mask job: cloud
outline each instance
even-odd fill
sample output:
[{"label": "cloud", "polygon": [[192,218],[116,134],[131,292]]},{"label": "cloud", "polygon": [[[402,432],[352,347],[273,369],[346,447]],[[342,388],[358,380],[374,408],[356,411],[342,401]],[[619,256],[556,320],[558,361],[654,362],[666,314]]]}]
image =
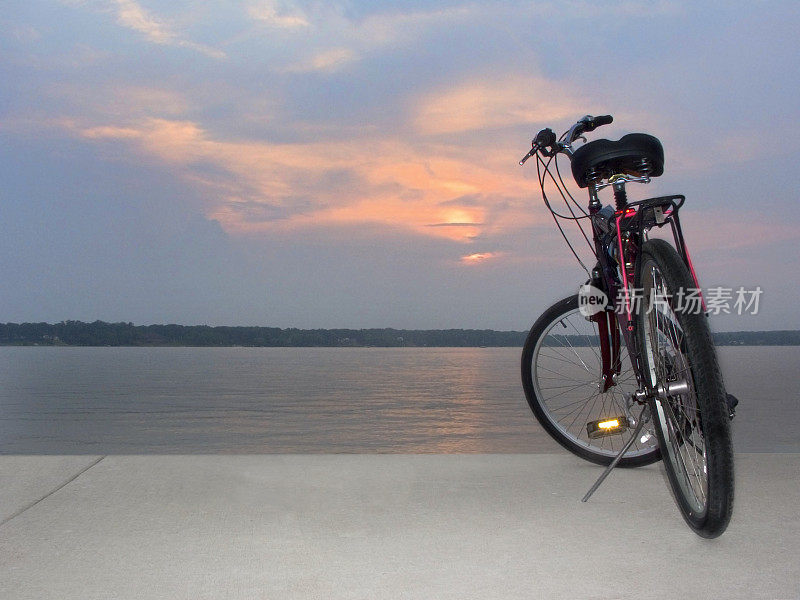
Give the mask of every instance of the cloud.
[{"label": "cloud", "polygon": [[247,14],[253,19],[268,26],[283,29],[295,29],[310,27],[309,19],[299,9],[295,8],[288,10],[281,8],[278,3],[272,0],[261,0],[263,1],[250,5],[247,9]]},{"label": "cloud", "polygon": [[82,84],[75,82],[52,84],[47,89],[47,97],[58,102],[60,110],[79,115],[84,115],[93,121],[120,121],[129,122],[135,119],[148,116],[177,117],[183,116],[190,109],[190,103],[182,93],[162,88],[138,85],[129,85],[116,82],[97,84]]},{"label": "cloud", "polygon": [[19,43],[30,44],[38,42],[43,37],[40,31],[34,27],[27,25],[13,25],[10,30],[10,36]]},{"label": "cloud", "polygon": [[356,55],[353,51],[346,48],[331,48],[331,49],[320,52],[312,56],[307,60],[296,63],[280,70],[287,72],[298,73],[313,72],[333,72],[338,70],[345,65],[355,60]]},{"label": "cloud", "polygon": [[[688,232],[687,239],[691,239],[690,250],[733,252],[788,242],[795,248],[800,247],[800,233],[795,225],[774,221],[765,221],[762,214],[752,210],[732,212],[710,209],[702,209],[693,214],[691,219],[682,219],[682,226]],[[715,227],[709,227],[708,223],[715,223]]]},{"label": "cloud", "polygon": [[225,53],[217,49],[185,39],[167,25],[152,15],[134,0],[114,0],[112,8],[116,14],[118,23],[122,26],[143,34],[148,41],[156,44],[183,47],[196,51],[216,59],[225,58]]},{"label": "cloud", "polygon": [[144,34],[151,41],[155,43],[163,44],[174,43],[176,35],[163,24],[159,22],[150,15],[139,5],[133,0],[116,0],[117,14],[118,23],[124,26]]},{"label": "cloud", "polygon": [[452,158],[446,148],[413,144],[393,138],[357,139],[294,144],[217,140],[194,121],[154,118],[147,118],[123,125],[82,125],[71,122],[66,125],[84,139],[107,143],[130,144],[140,153],[172,166],[178,176],[207,190],[206,216],[219,221],[228,233],[249,235],[328,224],[372,223],[412,230],[423,235],[467,242],[496,230],[529,225],[539,219],[518,196],[531,185],[516,171],[507,177],[490,166],[505,159],[482,155],[483,165],[474,157]]},{"label": "cloud", "polygon": [[489,260],[496,259],[504,254],[500,252],[483,252],[481,253],[474,253],[462,256],[460,260],[463,264],[473,265],[485,262]]},{"label": "cloud", "polygon": [[557,122],[580,113],[585,102],[570,84],[556,82],[541,78],[509,76],[475,80],[427,94],[417,101],[413,119],[417,131],[425,135],[450,134],[527,124]]},{"label": "cloud", "polygon": [[491,9],[472,4],[429,10],[413,10],[404,12],[399,10],[369,15],[362,19],[346,21],[349,35],[363,43],[375,47],[379,47],[401,43],[408,43],[416,40],[427,31],[441,27],[452,28],[490,13]]},{"label": "cloud", "polygon": [[116,139],[138,139],[142,137],[142,132],[134,128],[107,126],[99,126],[85,129],[81,132],[83,136],[90,139],[105,139],[109,138]]},{"label": "cloud", "polygon": [[[368,4],[364,7],[344,6],[338,3],[318,3],[302,8],[295,3],[272,0],[262,0],[248,6],[245,13],[255,23],[255,27],[237,39],[255,38],[272,42],[276,36],[280,36],[280,49],[275,60],[285,63],[272,65],[272,70],[281,73],[332,72],[355,60],[375,55],[391,47],[412,49],[423,44],[422,38],[427,34],[435,35],[439,30],[463,24],[488,10],[471,5],[451,7],[441,9],[404,11],[400,9],[378,10]],[[364,15],[354,14],[366,10]],[[264,27],[269,30],[265,36]],[[296,61],[298,55],[304,58]]]}]

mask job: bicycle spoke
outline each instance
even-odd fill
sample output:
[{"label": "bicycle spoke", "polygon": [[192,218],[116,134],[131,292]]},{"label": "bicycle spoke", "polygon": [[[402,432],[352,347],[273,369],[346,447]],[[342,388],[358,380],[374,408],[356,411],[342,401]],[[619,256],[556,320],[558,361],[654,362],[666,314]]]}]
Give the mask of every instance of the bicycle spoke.
[{"label": "bicycle spoke", "polygon": [[[588,437],[587,423],[628,413],[623,393],[630,393],[638,387],[636,375],[625,347],[620,348],[619,371],[609,389],[601,393],[602,361],[597,323],[586,319],[578,310],[572,310],[554,321],[542,333],[533,358],[532,379],[537,398],[548,419],[557,430],[574,443],[610,458],[617,454],[616,450],[630,439],[631,431],[592,439]],[[626,456],[652,452],[657,441],[653,440],[650,444],[638,444],[632,447]]]}]

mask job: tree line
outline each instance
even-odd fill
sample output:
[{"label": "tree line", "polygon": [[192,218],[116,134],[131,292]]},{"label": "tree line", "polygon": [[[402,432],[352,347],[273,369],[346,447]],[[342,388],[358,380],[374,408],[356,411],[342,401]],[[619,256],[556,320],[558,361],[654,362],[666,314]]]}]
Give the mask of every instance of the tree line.
[{"label": "tree line", "polygon": [[[63,321],[55,324],[41,323],[0,323],[0,345],[97,346],[190,346],[313,347],[521,347],[528,332],[466,329],[424,330],[405,330],[389,328],[359,329],[308,329],[264,327],[241,327],[194,325],[135,325],[130,322],[109,323],[101,321],[89,323],[78,321]],[[719,345],[800,345],[800,331],[715,332],[715,342]],[[573,345],[581,345],[581,339],[569,339]]]},{"label": "tree line", "polygon": [[129,323],[65,321],[60,323],[10,323],[0,324],[0,345],[130,346],[240,346],[263,347],[345,347],[349,346],[374,347],[432,347],[521,346],[525,338],[524,332],[457,329],[440,330],[356,329],[308,329],[264,327],[241,327],[194,325],[136,325]]}]

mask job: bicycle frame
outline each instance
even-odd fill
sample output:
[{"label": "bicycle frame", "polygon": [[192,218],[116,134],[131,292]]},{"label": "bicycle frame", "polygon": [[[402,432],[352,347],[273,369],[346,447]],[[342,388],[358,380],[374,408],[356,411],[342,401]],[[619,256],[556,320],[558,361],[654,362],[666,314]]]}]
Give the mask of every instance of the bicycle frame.
[{"label": "bicycle frame", "polygon": [[[636,327],[636,316],[642,308],[635,303],[642,298],[631,297],[630,290],[635,281],[635,272],[640,244],[646,239],[650,229],[670,225],[676,249],[692,275],[695,287],[699,290],[699,285],[684,238],[678,213],[686,198],[681,195],[656,197],[629,203],[625,193],[625,182],[613,184],[617,208],[611,217],[601,212],[603,208],[594,185],[589,188],[590,202],[589,207],[593,236],[598,262],[592,273],[592,285],[605,293],[610,301],[612,310],[601,311],[589,318],[598,325],[602,366],[601,393],[614,386],[621,369],[621,330],[632,363],[641,381],[649,385],[649,377],[644,377]],[[705,304],[700,292],[700,299],[705,312]]]}]

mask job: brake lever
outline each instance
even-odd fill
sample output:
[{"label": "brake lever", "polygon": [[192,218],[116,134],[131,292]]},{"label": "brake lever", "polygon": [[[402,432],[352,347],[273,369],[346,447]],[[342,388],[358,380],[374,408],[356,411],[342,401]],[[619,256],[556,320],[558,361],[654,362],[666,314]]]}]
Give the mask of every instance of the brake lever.
[{"label": "brake lever", "polygon": [[519,166],[523,166],[528,159],[535,155],[539,148],[535,145],[534,144],[532,148],[519,162]]}]

